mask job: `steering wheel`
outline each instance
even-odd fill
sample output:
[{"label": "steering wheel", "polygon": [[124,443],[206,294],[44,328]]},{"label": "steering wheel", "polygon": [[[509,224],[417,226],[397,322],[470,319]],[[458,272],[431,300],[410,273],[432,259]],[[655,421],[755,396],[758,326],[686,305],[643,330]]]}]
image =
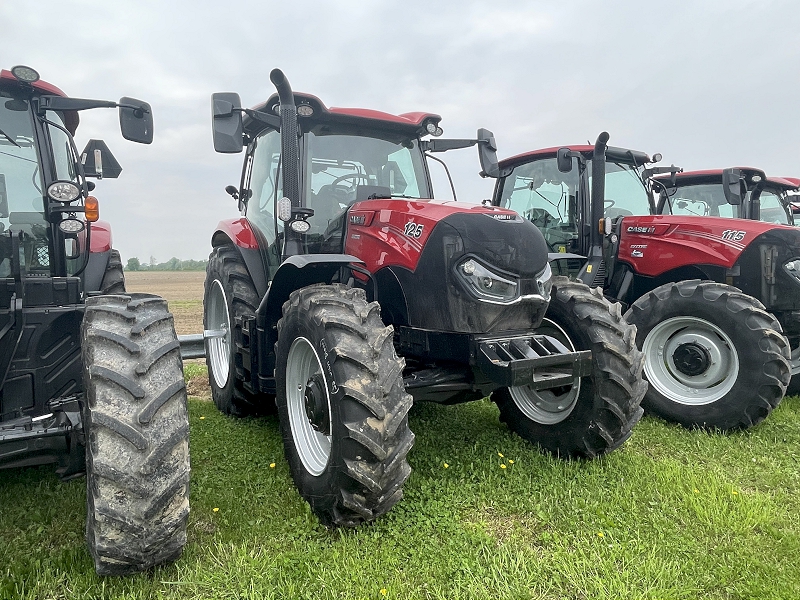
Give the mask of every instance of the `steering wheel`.
[{"label": "steering wheel", "polygon": [[369,178],[365,175],[361,173],[349,173],[335,178],[332,182],[327,185],[336,186],[340,182],[347,179],[362,180],[369,182]]},{"label": "steering wheel", "polygon": [[604,209],[607,210],[614,206],[616,201],[608,199],[604,199]]}]

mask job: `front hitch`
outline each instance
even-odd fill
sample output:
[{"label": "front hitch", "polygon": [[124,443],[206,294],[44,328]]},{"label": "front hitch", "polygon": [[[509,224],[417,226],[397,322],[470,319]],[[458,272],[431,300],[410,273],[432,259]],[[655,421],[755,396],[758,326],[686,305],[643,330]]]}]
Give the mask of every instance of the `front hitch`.
[{"label": "front hitch", "polygon": [[477,365],[490,380],[503,387],[529,386],[535,390],[548,389],[572,384],[576,378],[590,375],[592,368],[590,350],[572,352],[555,338],[545,335],[529,335],[527,336],[483,338],[474,340],[476,344],[475,355]]}]

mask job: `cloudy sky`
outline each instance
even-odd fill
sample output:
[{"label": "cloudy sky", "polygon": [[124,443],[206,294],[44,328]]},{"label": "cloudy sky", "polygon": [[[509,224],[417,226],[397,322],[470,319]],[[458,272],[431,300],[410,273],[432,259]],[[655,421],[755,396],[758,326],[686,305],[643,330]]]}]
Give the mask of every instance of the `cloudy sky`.
[{"label": "cloudy sky", "polygon": [[[124,168],[120,179],[100,181],[95,192],[101,203],[101,217],[112,222],[116,247],[126,259],[206,258],[216,222],[239,215],[224,186],[239,183],[242,155],[215,155],[211,142],[210,94],[217,91],[236,91],[248,107],[262,101],[274,91],[267,76],[274,66],[283,69],[295,90],[315,94],[329,106],[367,107],[392,113],[426,111],[441,114],[446,137],[473,137],[478,126],[494,130],[501,158],[535,148],[593,141],[602,129],[611,133],[611,144],[664,154],[664,160],[691,169],[744,165],[760,166],[770,175],[800,175],[800,3],[795,0],[674,1],[669,3],[581,0],[543,2],[454,0],[386,2],[378,0],[291,1],[123,0],[0,0],[2,69],[26,63],[70,96],[109,99],[132,95],[153,104],[156,140],[148,147],[121,138],[115,110],[84,111],[76,139],[80,150],[89,138],[104,138]],[[451,168],[460,200],[477,201],[491,194],[491,181],[481,180],[475,148],[444,154]],[[440,184],[435,193],[449,197],[450,191]]]}]

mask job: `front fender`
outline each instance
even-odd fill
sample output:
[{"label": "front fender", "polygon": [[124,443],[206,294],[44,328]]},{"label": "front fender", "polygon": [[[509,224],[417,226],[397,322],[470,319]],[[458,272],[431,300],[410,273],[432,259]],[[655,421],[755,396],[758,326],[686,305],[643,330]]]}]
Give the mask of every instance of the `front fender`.
[{"label": "front fender", "polygon": [[354,256],[345,254],[309,254],[291,256],[284,261],[278,269],[266,294],[259,305],[257,313],[257,323],[259,328],[272,328],[281,317],[283,304],[287,301],[291,293],[296,290],[317,283],[331,283],[332,277],[344,266],[354,263],[364,264],[362,260]]}]

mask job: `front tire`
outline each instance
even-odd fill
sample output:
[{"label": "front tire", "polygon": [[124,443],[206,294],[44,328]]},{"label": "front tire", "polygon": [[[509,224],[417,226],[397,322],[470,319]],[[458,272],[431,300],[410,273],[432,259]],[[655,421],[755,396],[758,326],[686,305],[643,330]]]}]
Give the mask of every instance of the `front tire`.
[{"label": "front tire", "polygon": [[612,304],[604,298],[601,291],[563,277],[554,277],[551,299],[544,321],[537,332],[553,336],[573,351],[592,350],[592,372],[590,376],[579,378],[571,385],[549,390],[534,390],[527,386],[500,389],[492,394],[492,400],[497,403],[502,420],[516,433],[549,453],[565,458],[593,458],[616,449],[630,437],[632,428],[639,420],[643,412],[639,405],[648,385],[642,378],[643,355],[635,347],[636,330],[623,319],[619,304]]},{"label": "front tire", "polygon": [[260,299],[253,282],[239,252],[229,244],[214,248],[209,258],[204,293],[204,330],[217,332],[215,336],[205,338],[206,361],[212,396],[215,404],[222,413],[238,417],[274,411],[274,402],[266,398],[260,404],[258,398],[247,391],[241,378],[237,376],[236,361],[237,355],[234,336],[234,329],[237,318],[254,315]]},{"label": "front tire", "polygon": [[82,350],[87,404],[84,408],[84,429],[86,436],[87,514],[86,537],[98,575],[121,575],[144,570],[179,557],[186,541],[186,526],[189,509],[189,428],[185,386],[178,342],[166,302],[159,297],[146,294],[89,297],[82,325]]},{"label": "front tire", "polygon": [[662,285],[637,300],[626,314],[626,319],[637,326],[637,344],[645,353],[645,375],[650,385],[642,404],[648,412],[690,428],[695,427],[723,430],[746,429],[764,420],[783,398],[790,379],[790,348],[779,323],[758,300],[731,286],[710,281],[690,280]]},{"label": "front tire", "polygon": [[384,325],[380,318],[380,307],[377,302],[367,303],[364,291],[336,284],[310,286],[294,292],[283,306],[283,317],[278,323],[278,340],[276,344],[276,382],[278,411],[285,451],[295,485],[325,526],[352,526],[371,521],[386,513],[402,496],[402,487],[411,472],[406,458],[415,438],[409,428],[407,414],[412,404],[412,397],[405,392],[402,376],[404,361],[396,356],[393,344],[393,329]]}]

